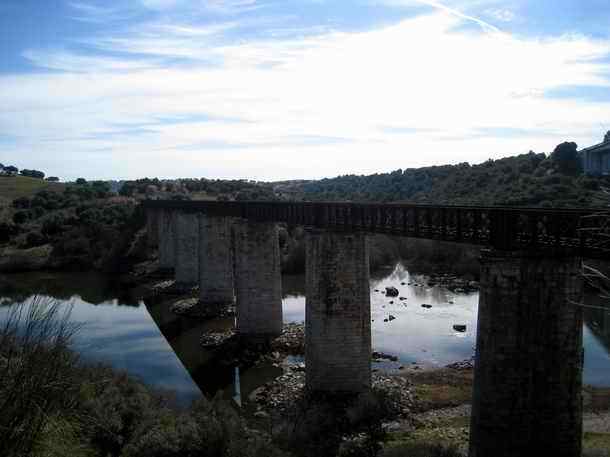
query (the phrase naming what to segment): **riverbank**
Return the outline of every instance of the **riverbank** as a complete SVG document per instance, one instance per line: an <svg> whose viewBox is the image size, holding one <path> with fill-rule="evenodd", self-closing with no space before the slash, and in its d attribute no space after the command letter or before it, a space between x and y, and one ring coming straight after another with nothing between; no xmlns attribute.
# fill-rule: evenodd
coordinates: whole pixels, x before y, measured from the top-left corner
<svg viewBox="0 0 610 457"><path fill-rule="evenodd" d="M408 364L391 373L373 369L373 396L386 398L390 413L383 416L381 423L384 432L382 456L408 456L411 449L441 444L445 449L455 449L456 455L467 455L473 373L472 358L440 368L429 368L424 365ZM303 324L285 324L283 334L270 345L266 352L247 351L246 357L231 356L238 365L246 363L256 367L269 364L281 369L281 373L274 379L242 395L241 401L244 412L256 427L266 430L291 421L296 413L295 406L302 404L307 397L305 390L304 329ZM583 389L585 409L583 420L584 430L583 444L586 456L608 455L610 451L610 388L599 388L587 386ZM371 362L397 359L391 354L373 352ZM444 282L443 286L453 285L454 277L431 277L429 282ZM456 288L469 287L476 288L477 284L458 279L459 284L455 283ZM211 335L204 335L205 346L223 345L212 340ZM344 440L356 440L354 436L346 434ZM183 316L184 308L179 311Z"/></svg>
<svg viewBox="0 0 610 457"><path fill-rule="evenodd" d="M410 372L398 375L413 386L414 412L410 422L397 422L393 424L386 444L387 448L398 448L416 443L440 443L457 447L463 455L467 455L471 406L471 397L473 377L473 368L466 363L462 368L447 367L439 369ZM583 386L583 405L584 409L583 420L583 456L610 456L610 388Z"/></svg>

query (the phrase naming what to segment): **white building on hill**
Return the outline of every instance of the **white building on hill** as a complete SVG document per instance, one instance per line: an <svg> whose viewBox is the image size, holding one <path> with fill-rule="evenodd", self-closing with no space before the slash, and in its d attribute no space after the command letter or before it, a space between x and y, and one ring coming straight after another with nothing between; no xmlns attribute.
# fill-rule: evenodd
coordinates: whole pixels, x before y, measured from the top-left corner
<svg viewBox="0 0 610 457"><path fill-rule="evenodd" d="M580 151L580 155L583 162L583 169L586 174L595 175L610 175L610 131L608 131L605 136L603 142L593 146L584 149Z"/></svg>

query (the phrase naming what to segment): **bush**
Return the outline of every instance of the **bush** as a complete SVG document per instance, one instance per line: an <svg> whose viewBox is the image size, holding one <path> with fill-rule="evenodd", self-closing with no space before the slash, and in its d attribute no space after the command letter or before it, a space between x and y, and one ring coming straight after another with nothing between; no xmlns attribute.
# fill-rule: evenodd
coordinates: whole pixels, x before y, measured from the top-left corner
<svg viewBox="0 0 610 457"><path fill-rule="evenodd" d="M42 227L41 231L43 235L48 236L52 236L61 233L63 230L65 222L65 218L60 214L55 213L48 216L43 219L42 223Z"/></svg>
<svg viewBox="0 0 610 457"><path fill-rule="evenodd" d="M18 225L20 225L26 223L30 218L30 214L28 211L22 210L23 211L18 211L13 214L13 222Z"/></svg>
<svg viewBox="0 0 610 457"><path fill-rule="evenodd" d="M13 200L12 204L13 208L18 209L29 209L31 205L31 201L30 198L26 197L20 197L14 200Z"/></svg>
<svg viewBox="0 0 610 457"><path fill-rule="evenodd" d="M25 247L28 248L35 247L43 245L47 243L47 238L41 233L36 231L32 231L27 234L25 240Z"/></svg>
<svg viewBox="0 0 610 457"><path fill-rule="evenodd" d="M9 457L30 455L40 439L50 416L60 411L66 415L73 411L78 385L74 380L74 368L77 363L77 357L67 348L77 328L69 322L71 308L62 310L58 302L40 298L33 298L27 303L11 307L5 315L0 325L0 413L0 455Z"/></svg>
<svg viewBox="0 0 610 457"><path fill-rule="evenodd" d="M5 243L10 241L11 237L17 234L19 231L14 223L3 221L5 222L0 222L0 242Z"/></svg>
<svg viewBox="0 0 610 457"><path fill-rule="evenodd" d="M565 174L574 175L582 173L582 164L577 151L577 144L573 142L564 142L557 146L551 155L551 159L557 166L560 171Z"/></svg>

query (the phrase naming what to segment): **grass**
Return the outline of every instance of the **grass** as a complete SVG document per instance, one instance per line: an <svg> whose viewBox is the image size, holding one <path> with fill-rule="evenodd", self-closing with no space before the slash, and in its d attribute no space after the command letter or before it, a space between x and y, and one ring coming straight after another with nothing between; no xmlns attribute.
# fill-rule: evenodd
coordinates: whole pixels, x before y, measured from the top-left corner
<svg viewBox="0 0 610 457"><path fill-rule="evenodd" d="M610 456L610 434L604 433L599 433L585 432L583 438L583 457L605 457Z"/></svg>
<svg viewBox="0 0 610 457"><path fill-rule="evenodd" d="M61 183L49 182L44 180L23 176L15 176L13 177L0 177L0 198L11 201L19 197L30 196L43 189L54 191L61 191L64 189L65 185Z"/></svg>

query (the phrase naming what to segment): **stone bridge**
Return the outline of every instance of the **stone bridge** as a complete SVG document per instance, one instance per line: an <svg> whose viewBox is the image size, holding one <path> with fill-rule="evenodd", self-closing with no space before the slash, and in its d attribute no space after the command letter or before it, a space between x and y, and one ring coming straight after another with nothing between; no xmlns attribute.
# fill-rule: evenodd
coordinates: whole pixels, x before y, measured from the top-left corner
<svg viewBox="0 0 610 457"><path fill-rule="evenodd" d="M582 428L582 349L581 264L582 257L610 258L609 238L602 235L608 220L591 210L379 204L287 202L221 202L148 200L143 203L147 213L148 238L151 246L158 246L160 267L174 272L177 285L187 288L198 284L200 305L213 311L228 304L236 303L236 333L245 338L267 338L279 335L282 329L282 299L278 223L306 226L306 386L309 391L361 392L371 387L371 325L367 233L379 233L481 245L481 286L478 318L470 452L470 457L543 455L580 456Z"/></svg>

